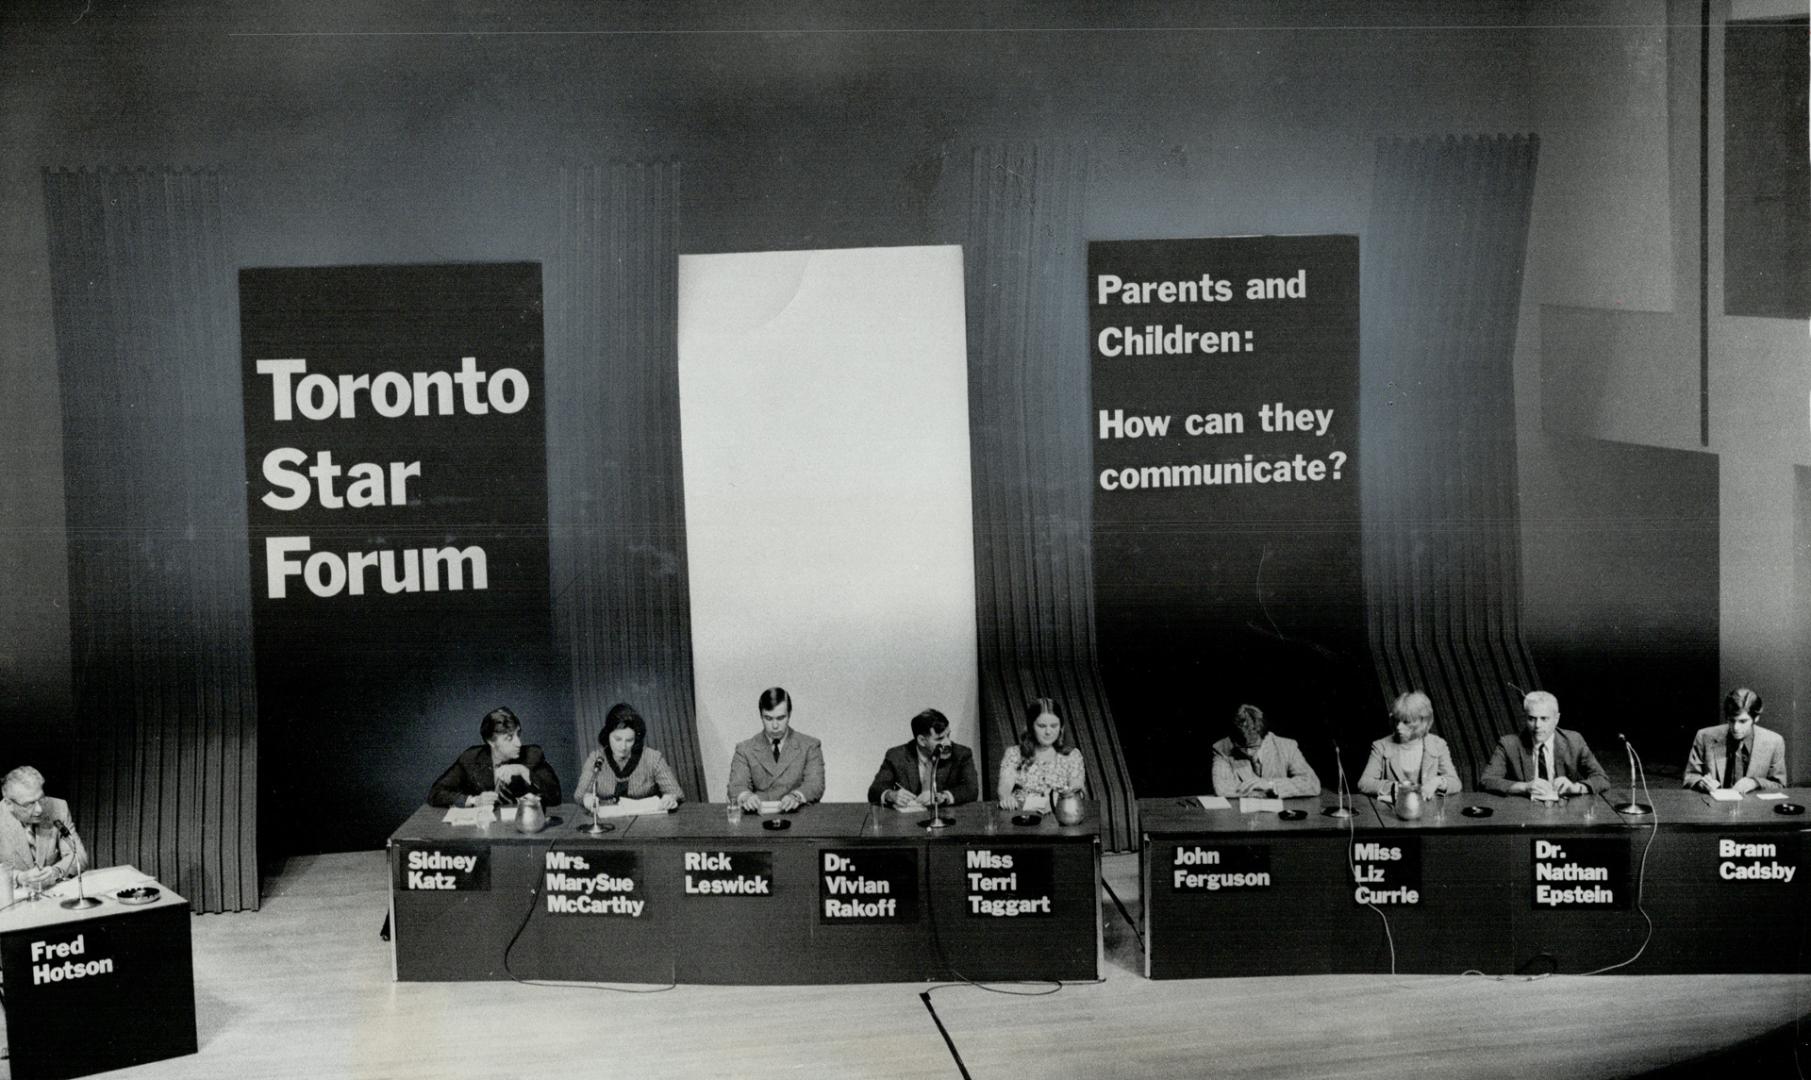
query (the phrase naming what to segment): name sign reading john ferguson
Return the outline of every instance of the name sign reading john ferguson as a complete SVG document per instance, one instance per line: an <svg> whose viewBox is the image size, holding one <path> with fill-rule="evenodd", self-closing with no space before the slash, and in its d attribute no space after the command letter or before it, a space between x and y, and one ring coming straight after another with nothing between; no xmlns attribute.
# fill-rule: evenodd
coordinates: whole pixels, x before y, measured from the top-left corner
<svg viewBox="0 0 1811 1080"><path fill-rule="evenodd" d="M1393 839L1390 843L1356 842L1352 848L1353 901L1361 905L1418 905L1421 901L1422 880L1419 838Z"/></svg>
<svg viewBox="0 0 1811 1080"><path fill-rule="evenodd" d="M545 909L549 914L566 915L641 918L646 910L646 900L640 873L640 853L631 849L600 850L595 847L571 850L550 850L544 854L544 885Z"/></svg>
<svg viewBox="0 0 1811 1080"><path fill-rule="evenodd" d="M1054 890L1054 862L1052 850L1046 847L1015 847L1005 850L970 847L965 850L964 867L965 900L970 917L1010 918L1031 916L1047 917L1052 915L1052 894Z"/></svg>
<svg viewBox="0 0 1811 1080"><path fill-rule="evenodd" d="M1717 849L1717 876L1724 881L1740 881L1786 885L1794 880L1798 866L1793 862L1780 860L1779 842L1746 842L1725 837L1719 839Z"/></svg>
<svg viewBox="0 0 1811 1080"><path fill-rule="evenodd" d="M683 853L684 891L685 896L772 897L773 891L772 853L768 851L687 851Z"/></svg>
<svg viewBox="0 0 1811 1080"><path fill-rule="evenodd" d="M1261 845L1224 845L1178 844L1173 848L1169 869L1173 892L1215 892L1225 889L1269 888L1272 883L1269 861L1269 847Z"/></svg>
<svg viewBox="0 0 1811 1080"><path fill-rule="evenodd" d="M1629 843L1626 838L1574 838L1558 841L1539 839L1531 841L1533 858L1532 902L1535 909L1602 909L1625 910L1630 906Z"/></svg>
<svg viewBox="0 0 1811 1080"><path fill-rule="evenodd" d="M490 854L488 846L474 846L401 844L396 873L398 888L405 891L488 891L490 884Z"/></svg>
<svg viewBox="0 0 1811 1080"><path fill-rule="evenodd" d="M916 922L918 913L917 852L913 849L876 848L826 850L820 851L820 923L873 923Z"/></svg>

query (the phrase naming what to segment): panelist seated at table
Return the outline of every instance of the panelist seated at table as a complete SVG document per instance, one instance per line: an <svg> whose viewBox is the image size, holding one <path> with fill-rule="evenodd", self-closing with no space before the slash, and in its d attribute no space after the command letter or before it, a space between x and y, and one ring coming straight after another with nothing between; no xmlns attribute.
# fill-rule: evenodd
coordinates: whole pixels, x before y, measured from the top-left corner
<svg viewBox="0 0 1811 1080"><path fill-rule="evenodd" d="M1542 801L1606 791L1610 781L1580 733L1558 727L1560 715L1557 698L1547 691L1533 691L1523 699L1524 727L1520 733L1501 737L1479 778L1479 786L1486 791L1503 795L1523 795Z"/></svg>
<svg viewBox="0 0 1811 1080"><path fill-rule="evenodd" d="M765 802L777 802L781 812L790 812L803 805L821 800L825 789L825 772L820 740L790 728L792 700L783 688L773 687L763 691L757 702L763 730L734 747L727 786L728 800L753 813Z"/></svg>
<svg viewBox="0 0 1811 1080"><path fill-rule="evenodd" d="M561 800L561 785L539 746L522 744L520 721L510 709L502 706L485 715L480 724L481 745L467 748L431 785L429 804L441 807L509 804L529 793L536 795L544 806L557 806Z"/></svg>
<svg viewBox="0 0 1811 1080"><path fill-rule="evenodd" d="M935 801L940 805L956 805L975 801L979 796L978 778L971 750L952 741L949 720L938 710L930 707L915 715L910 722L913 740L887 750L868 792L869 802L904 810L912 810L930 806L931 799L930 778L935 777Z"/></svg>
<svg viewBox="0 0 1811 1080"><path fill-rule="evenodd" d="M647 732L645 721L629 703L619 703L610 708L598 737L600 748L589 755L582 766L574 800L588 810L622 798L639 799L658 794L662 811L674 809L684 798L683 790L675 774L659 752L646 746Z"/></svg>
<svg viewBox="0 0 1811 1080"><path fill-rule="evenodd" d="M1430 732L1434 717L1431 700L1422 691L1410 691L1399 696L1392 705L1393 734L1372 742L1368 761L1357 783L1358 791L1392 803L1398 788L1417 789L1424 798L1455 793L1463 789L1446 741Z"/></svg>
<svg viewBox="0 0 1811 1080"><path fill-rule="evenodd" d="M997 778L998 803L1002 809L1048 809L1053 793L1075 792L1086 793L1086 774L1082 755L1069 738L1059 705L1053 698L1039 697L1028 702L1025 711L1026 722L1017 744L1007 748L1002 756Z"/></svg>
<svg viewBox="0 0 1811 1080"><path fill-rule="evenodd" d="M1698 730L1689 755L1683 782L1685 787L1705 791L1721 788L1744 794L1753 790L1778 791L1787 785L1784 739L1781 735L1757 724L1763 708L1761 696L1751 689L1739 688L1726 695L1723 704L1725 722Z"/></svg>
<svg viewBox="0 0 1811 1080"><path fill-rule="evenodd" d="M1245 704L1238 707L1230 721L1229 736L1214 743L1211 775L1214 794L1223 797L1299 797L1319 794L1321 787L1318 777L1301 753L1298 744L1293 740L1269 733L1263 713L1257 706Z"/></svg>
<svg viewBox="0 0 1811 1080"><path fill-rule="evenodd" d="M43 795L44 777L32 766L20 766L7 773L0 785L8 813L0 816L0 863L12 868L13 885L42 890L83 871L88 857L64 800Z"/></svg>

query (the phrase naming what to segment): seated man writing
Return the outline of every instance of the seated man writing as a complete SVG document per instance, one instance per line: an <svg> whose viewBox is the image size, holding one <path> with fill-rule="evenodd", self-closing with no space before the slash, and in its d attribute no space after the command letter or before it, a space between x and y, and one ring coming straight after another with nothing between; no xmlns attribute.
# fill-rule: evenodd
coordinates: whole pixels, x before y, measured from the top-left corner
<svg viewBox="0 0 1811 1080"><path fill-rule="evenodd" d="M935 779L935 802L940 805L954 805L975 801L979 796L978 776L970 749L953 742L950 736L948 719L937 709L926 709L913 717L910 724L914 740L887 750L868 792L869 802L905 810L930 806L931 778Z"/></svg>

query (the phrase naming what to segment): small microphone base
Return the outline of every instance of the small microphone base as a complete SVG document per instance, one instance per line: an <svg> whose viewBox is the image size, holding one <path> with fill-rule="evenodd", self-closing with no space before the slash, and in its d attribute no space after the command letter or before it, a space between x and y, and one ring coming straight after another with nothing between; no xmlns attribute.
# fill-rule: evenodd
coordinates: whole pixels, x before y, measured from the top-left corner
<svg viewBox="0 0 1811 1080"><path fill-rule="evenodd" d="M615 825L601 822L594 822L590 825L581 831L594 836L606 834L615 830Z"/></svg>
<svg viewBox="0 0 1811 1080"><path fill-rule="evenodd" d="M1653 807L1648 804L1630 801L1626 803L1614 805L1614 809L1617 813L1627 816L1644 816L1653 814Z"/></svg>
<svg viewBox="0 0 1811 1080"><path fill-rule="evenodd" d="M85 910L100 906L102 902L99 898L82 896L61 901L59 907L68 910Z"/></svg>
<svg viewBox="0 0 1811 1080"><path fill-rule="evenodd" d="M1333 806L1323 809L1322 815L1330 818L1341 819L1349 818L1353 816L1353 811L1347 807L1341 806Z"/></svg>
<svg viewBox="0 0 1811 1080"><path fill-rule="evenodd" d="M936 830L946 828L954 823L951 819L942 818L940 814L938 814L918 823L920 828L931 830Z"/></svg>

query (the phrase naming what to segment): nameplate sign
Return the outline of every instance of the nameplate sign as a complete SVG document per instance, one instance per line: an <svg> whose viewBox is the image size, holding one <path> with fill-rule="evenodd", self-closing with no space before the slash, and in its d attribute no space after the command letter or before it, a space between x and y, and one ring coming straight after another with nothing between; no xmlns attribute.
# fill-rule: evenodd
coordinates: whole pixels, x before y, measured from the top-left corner
<svg viewBox="0 0 1811 1080"><path fill-rule="evenodd" d="M819 852L820 886L819 922L829 924L856 923L902 923L918 921L918 850L913 848L857 848L853 849L826 849Z"/></svg>
<svg viewBox="0 0 1811 1080"><path fill-rule="evenodd" d="M1789 847L1777 840L1759 842L1724 837L1718 839L1716 873L1718 878L1725 881L1778 885L1788 885L1795 879L1798 866L1793 853L1782 854L1782 849Z"/></svg>
<svg viewBox="0 0 1811 1080"><path fill-rule="evenodd" d="M1561 840L1532 839L1532 904L1535 909L1629 909L1632 892L1629 869L1630 844L1626 838L1573 838Z"/></svg>
<svg viewBox="0 0 1811 1080"><path fill-rule="evenodd" d="M594 917L642 918L646 912L647 897L642 878L640 852L633 849L604 849L592 848L554 849L544 853L543 893L545 910L548 914Z"/></svg>
<svg viewBox="0 0 1811 1080"><path fill-rule="evenodd" d="M1388 842L1358 841L1351 846L1351 871L1354 883L1353 900L1358 905L1411 906L1420 904L1422 893L1421 851L1418 838L1391 838Z"/></svg>
<svg viewBox="0 0 1811 1080"><path fill-rule="evenodd" d="M26 952L29 965L29 985L33 988L50 988L73 983L93 985L97 979L104 980L116 974L115 961L104 930L91 924L80 931L54 933L30 941ZM14 990L9 983L8 993Z"/></svg>
<svg viewBox="0 0 1811 1080"><path fill-rule="evenodd" d="M1182 843L1174 846L1165 867L1172 891L1180 893L1213 892L1224 890L1269 888L1272 884L1269 847L1265 845L1241 845Z"/></svg>
<svg viewBox="0 0 1811 1080"><path fill-rule="evenodd" d="M1054 860L1051 848L1016 846L1007 848L967 847L964 853L965 904L970 917L996 918L1048 917L1053 915Z"/></svg>
<svg viewBox="0 0 1811 1080"><path fill-rule="evenodd" d="M685 896L736 897L740 898L771 897L774 889L771 851L684 851L683 856L683 886Z"/></svg>
<svg viewBox="0 0 1811 1080"><path fill-rule="evenodd" d="M488 846L445 844L405 843L399 845L399 854L396 864L396 887L402 891L487 891L490 887L490 854Z"/></svg>

